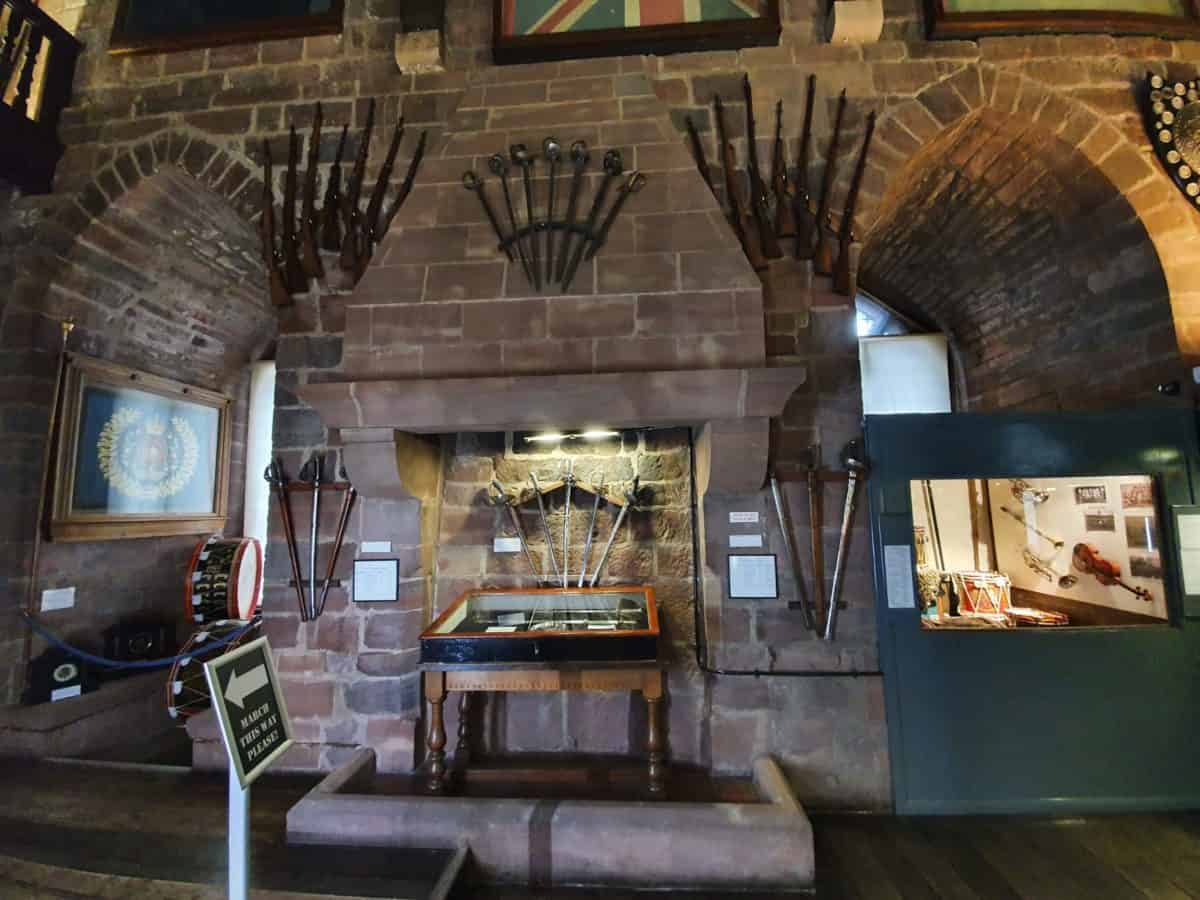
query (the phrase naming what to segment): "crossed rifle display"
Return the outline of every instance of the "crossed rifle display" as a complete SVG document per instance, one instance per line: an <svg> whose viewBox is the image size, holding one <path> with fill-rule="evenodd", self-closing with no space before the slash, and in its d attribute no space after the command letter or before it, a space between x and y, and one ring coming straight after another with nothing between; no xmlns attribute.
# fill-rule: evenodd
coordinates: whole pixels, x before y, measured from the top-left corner
<svg viewBox="0 0 1200 900"><path fill-rule="evenodd" d="M506 231L488 194L486 184L475 171L466 171L462 177L463 186L477 195L485 214L495 233L499 248L511 262L519 262L529 285L538 291L557 282L564 293L568 291L581 262L591 260L604 245L618 215L630 196L644 188L647 177L635 169L620 186L616 197L602 220L605 204L614 182L624 174L623 158L618 150L612 148L604 154L602 165L604 175L585 220L578 222L580 196L590 155L587 145L582 139L571 144L567 156L572 172L565 219L557 219L557 181L564 148L556 138L548 137L542 143L542 157L548 165L548 192L544 215L539 217L536 213L533 173L538 157L523 144L512 144L508 154L496 153L489 158L488 169L500 182L508 226ZM509 184L509 175L514 166L522 171L525 223L521 226Z"/></svg>

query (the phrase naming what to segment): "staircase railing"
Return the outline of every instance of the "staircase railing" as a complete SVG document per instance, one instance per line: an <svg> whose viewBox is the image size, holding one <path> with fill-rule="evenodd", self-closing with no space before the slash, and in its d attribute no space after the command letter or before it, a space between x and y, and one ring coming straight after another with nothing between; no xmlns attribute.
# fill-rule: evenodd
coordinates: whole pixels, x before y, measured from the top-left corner
<svg viewBox="0 0 1200 900"><path fill-rule="evenodd" d="M83 45L30 0L0 0L0 177L29 193L50 192L55 167L64 150L58 136L59 117L69 101L76 64Z"/></svg>

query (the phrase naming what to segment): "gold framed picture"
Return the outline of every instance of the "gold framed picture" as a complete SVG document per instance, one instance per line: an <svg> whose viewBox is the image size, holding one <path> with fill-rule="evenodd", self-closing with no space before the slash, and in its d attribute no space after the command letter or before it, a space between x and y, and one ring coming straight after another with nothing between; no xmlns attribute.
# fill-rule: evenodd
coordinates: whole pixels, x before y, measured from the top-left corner
<svg viewBox="0 0 1200 900"><path fill-rule="evenodd" d="M927 36L932 39L975 39L988 35L1089 32L1136 35L1147 34L1170 38L1191 38L1200 35L1200 8L1195 0L925 0Z"/></svg>
<svg viewBox="0 0 1200 900"><path fill-rule="evenodd" d="M59 541L100 540L213 532L224 528L227 509L230 437L230 401L228 396L98 360L71 354L67 357L57 441L50 538Z"/></svg>

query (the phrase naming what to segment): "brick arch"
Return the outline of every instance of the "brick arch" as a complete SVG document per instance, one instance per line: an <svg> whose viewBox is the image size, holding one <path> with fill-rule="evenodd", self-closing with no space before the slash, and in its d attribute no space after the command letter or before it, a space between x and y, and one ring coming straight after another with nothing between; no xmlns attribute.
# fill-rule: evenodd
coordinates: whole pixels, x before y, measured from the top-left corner
<svg viewBox="0 0 1200 900"><path fill-rule="evenodd" d="M985 112L1004 115L1023 125L1045 129L1075 149L1128 201L1153 245L1166 280L1179 351L1188 364L1200 362L1200 232L1200 219L1162 172L1150 149L1094 108L1028 76L986 64L966 68L891 109L880 117L863 187L860 220L864 245L868 245L889 195L903 188L903 181L924 148L971 115ZM1136 113L1131 94L1129 112Z"/></svg>

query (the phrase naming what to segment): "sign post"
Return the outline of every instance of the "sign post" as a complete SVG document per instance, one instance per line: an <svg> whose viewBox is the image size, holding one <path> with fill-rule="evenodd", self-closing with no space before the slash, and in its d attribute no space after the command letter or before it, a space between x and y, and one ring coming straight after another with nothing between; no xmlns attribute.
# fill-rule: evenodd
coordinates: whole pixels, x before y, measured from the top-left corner
<svg viewBox="0 0 1200 900"><path fill-rule="evenodd" d="M249 858L249 787L293 742L291 727L267 639L261 638L209 661L204 666L213 706L217 713L229 762L228 859L228 895L231 900L243 900L247 897Z"/></svg>

